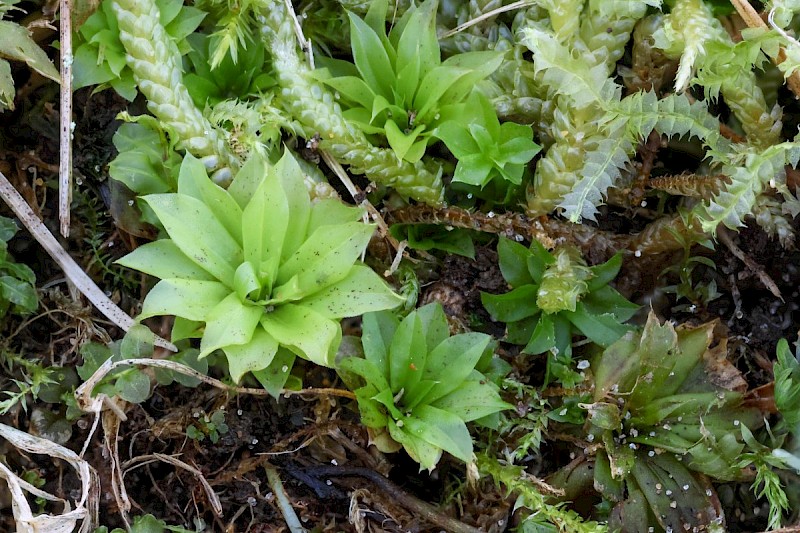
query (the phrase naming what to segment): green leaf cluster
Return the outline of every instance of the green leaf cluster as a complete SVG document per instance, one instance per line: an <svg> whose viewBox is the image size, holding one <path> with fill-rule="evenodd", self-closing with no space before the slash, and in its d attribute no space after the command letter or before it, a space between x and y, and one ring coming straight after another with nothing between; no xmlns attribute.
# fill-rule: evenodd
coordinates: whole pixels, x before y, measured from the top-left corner
<svg viewBox="0 0 800 533"><path fill-rule="evenodd" d="M0 318L4 317L9 311L16 314L28 314L36 310L38 306L38 298L35 287L35 273L26 265L15 262L8 250L8 242L16 233L18 229L14 221L8 218L0 216Z"/></svg>
<svg viewBox="0 0 800 533"><path fill-rule="evenodd" d="M627 300L607 284L615 278L621 266L621 255L616 255L605 263L588 268L576 249L568 246L557 248L552 254L537 241L533 241L529 248L503 237L498 244L499 263L503 276L512 288L510 292L499 295L481 293L482 303L494 320L507 323L506 341L516 344L524 344L523 353L530 354L550 353L545 381L556 378L568 386L581 378L571 370L572 335L581 334L600 346L608 346L630 329L622 323L630 318L638 307Z"/></svg>
<svg viewBox="0 0 800 533"><path fill-rule="evenodd" d="M776 406L783 417L777 429L795 433L800 432L800 349L796 354L792 354L788 342L782 338L778 343L776 351L777 360L773 368L775 382L774 389L774 396Z"/></svg>
<svg viewBox="0 0 800 533"><path fill-rule="evenodd" d="M542 148L532 141L532 127L510 122L500 124L495 111L488 99L477 91L473 91L467 101L463 114L438 126L434 134L441 139L458 160L453 180L482 188L488 184L492 179L501 178L511 184L520 186L526 165Z"/></svg>
<svg viewBox="0 0 800 533"><path fill-rule="evenodd" d="M100 5L96 12L81 26L74 44L73 83L74 90L92 85L110 86L119 94L131 102L136 97L137 91L133 71L126 64L126 52L120 40L119 26L110 0L105 0ZM207 14L194 6L184 6L183 0L156 0L160 21L174 41L183 55L191 49L185 39L196 30Z"/></svg>
<svg viewBox="0 0 800 533"><path fill-rule="evenodd" d="M202 442L207 437L213 445L219 441L220 436L225 434L229 431L229 427L225 422L225 410L221 408L216 410L210 415L206 413L196 413L193 415L196 422L186 427L186 436L198 442Z"/></svg>
<svg viewBox="0 0 800 533"><path fill-rule="evenodd" d="M448 322L439 303L427 305L410 313L401 321L389 312L372 313L364 315L362 341L364 357L347 357L339 363L339 371L347 381L356 382L355 375L363 379L363 385L355 389L362 421L371 431L372 440L382 451L391 452L403 447L422 469L434 470L444 451L468 463L473 460L472 442L466 423L487 417L512 406L500 399L497 387L476 369L483 358L492 356L488 351L490 336L474 332L450 336Z"/></svg>
<svg viewBox="0 0 800 533"><path fill-rule="evenodd" d="M366 133L383 135L397 157L413 163L421 159L428 144L432 141L436 127L451 117L459 116L466 108L465 100L477 82L489 76L503 61L503 53L491 51L461 53L442 61L435 26L438 0L426 0L422 5L408 9L387 35L385 27L387 0L378 0L372 3L364 19L349 13L353 64L339 60L325 60L326 69L317 71L317 77L340 95L349 105L343 116Z"/></svg>
<svg viewBox="0 0 800 533"><path fill-rule="evenodd" d="M9 109L13 110L15 94L14 81L11 75L11 67L8 60L23 61L32 69L42 75L56 82L60 82L60 75L45 52L31 37L27 29L16 23L6 20L2 20L8 11L16 8L17 0L1 0L0 5L0 112Z"/></svg>
<svg viewBox="0 0 800 533"><path fill-rule="evenodd" d="M594 488L619 508L612 513L611 528L623 526L617 521L624 517L625 527L640 531L654 525L677 531L709 523L717 517L707 481L692 472L697 472L713 478L727 481L741 479L743 475L737 461L747 445L741 437L743 428L757 428L763 422L757 409L743 407L735 370L727 360L724 340L712 349L714 323L693 327L673 327L668 321L663 326L652 312L642 331L630 332L596 357L591 366L595 379L594 403L582 405L588 412L588 440L601 445L594 462Z"/></svg>
<svg viewBox="0 0 800 533"><path fill-rule="evenodd" d="M172 341L200 336L200 358L220 348L226 356L231 377L237 382L250 370L273 395L284 385L296 355L325 366L331 366L341 338L340 318L393 307L402 302L376 273L364 265L354 264L362 254L375 228L359 221L363 210L342 204L338 199L324 199L312 204L299 166L288 153L271 169L256 153L237 175L227 192L210 181L201 162L187 154L180 168L177 193L147 195L143 198L158 217L170 238L147 243L118 262L161 279L146 297L139 319L160 315L175 315Z"/></svg>
<svg viewBox="0 0 800 533"><path fill-rule="evenodd" d="M246 100L275 85L275 80L265 69L265 48L261 40L251 43L246 53L236 58L224 54L217 64L212 64L217 44L213 36L209 36L199 33L188 35L187 41L192 45L192 50L186 55L192 69L184 75L184 82L196 106L201 109L207 106L214 106L223 100L232 99Z"/></svg>

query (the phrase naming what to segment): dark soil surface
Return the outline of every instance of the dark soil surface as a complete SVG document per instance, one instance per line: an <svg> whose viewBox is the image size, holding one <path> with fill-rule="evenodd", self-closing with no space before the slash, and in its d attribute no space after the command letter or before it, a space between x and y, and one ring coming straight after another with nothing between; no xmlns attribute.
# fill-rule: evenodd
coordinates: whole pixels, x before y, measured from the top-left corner
<svg viewBox="0 0 800 533"><path fill-rule="evenodd" d="M118 422L116 444L132 515L151 514L169 523L215 531L287 532L264 467L275 467L304 526L310 531L394 531L437 532L443 529L423 516L416 503L434 504L440 515L486 531L505 531L515 522L513 498L484 479L462 490L468 478L463 464L445 456L433 474L422 471L403 451L386 456L375 450L351 400L315 395L273 398L241 395L203 385L193 389L175 384L157 387L147 402L122 406L128 419ZM681 253L644 257L627 256L617 286L625 295L668 321L696 323L718 320L727 333L729 355L753 390L771 382L775 347L780 338L794 339L800 323L800 251L784 249L753 225L731 235L732 242L776 284L782 298L771 293L757 273L719 241L714 252L698 247L692 253L707 256L717 268L700 265L691 276L695 288L715 284L718 296L706 302L679 301L665 288L678 282L676 274L660 274L681 261ZM120 122L114 119L119 111L145 112L141 100L130 105L109 91L93 94L84 89L75 94L75 186L70 237L61 244L122 308L134 315L147 288L141 277L112 263L148 235L125 207L128 197L111 192L106 167L115 154L111 139ZM12 317L4 322L2 349L48 365L74 367L82 362L77 348L84 342L120 339L122 333L74 293L57 266L23 229L10 243L11 254L35 270L41 299L39 314L26 318ZM58 95L55 87L32 78L20 92L17 109L0 115L0 169L50 228L57 235ZM504 325L493 323L481 304L480 292L505 292L494 243L477 246L475 259L438 253L426 266L419 302L441 301L455 331L471 329L502 337ZM45 482L41 488L69 499L80 489L69 466L42 456L22 454L0 441L0 456L16 472L29 472ZM100 524L123 528L112 483L113 474L108 445L114 441L107 428L94 431L84 458L98 470L101 486ZM730 532L764 530L767 508L754 500L748 483L723 485L719 492ZM32 433L49 432L35 417L63 418L67 407L58 399L17 406L0 418L1 422ZM565 465L577 448L567 441L550 440L527 465L544 478L552 465ZM518 357L519 348L501 344L499 351L531 386L542 384L544 357ZM340 387L334 371L298 364L296 370L308 387ZM64 445L80 453L95 422L88 414L68 426ZM221 409L228 431L191 439L186 429ZM0 531L14 531L8 493L0 482ZM624 211L606 217L607 229L623 233L637 229ZM3 390L21 377L19 368L5 362L0 378ZM159 454L176 457L192 470L162 461ZM222 514L215 513L209 491L220 499ZM168 331L168 322L152 322L157 330ZM349 334L358 333L359 323L351 321ZM14 217L9 209L0 205L0 215ZM20 73L18 86L25 84L26 74ZM608 258L601 251L594 262Z"/></svg>

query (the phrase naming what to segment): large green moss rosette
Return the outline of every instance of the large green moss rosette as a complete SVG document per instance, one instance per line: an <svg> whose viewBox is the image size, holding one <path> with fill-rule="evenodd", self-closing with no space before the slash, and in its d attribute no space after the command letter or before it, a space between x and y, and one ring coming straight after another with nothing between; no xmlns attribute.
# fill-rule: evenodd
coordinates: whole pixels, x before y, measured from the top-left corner
<svg viewBox="0 0 800 533"><path fill-rule="evenodd" d="M311 202L298 164L288 153L272 168L256 155L243 167L227 191L211 182L201 161L187 155L180 169L177 193L144 196L170 237L145 244L118 262L161 279L147 295L139 320L158 315L175 315L172 341L199 336L201 358L220 348L226 354L231 377L237 382L250 370L271 393L282 387L296 355L324 366L332 366L341 337L340 319L394 307L402 301L373 270L357 263L375 228L360 221L363 211L332 198Z"/></svg>

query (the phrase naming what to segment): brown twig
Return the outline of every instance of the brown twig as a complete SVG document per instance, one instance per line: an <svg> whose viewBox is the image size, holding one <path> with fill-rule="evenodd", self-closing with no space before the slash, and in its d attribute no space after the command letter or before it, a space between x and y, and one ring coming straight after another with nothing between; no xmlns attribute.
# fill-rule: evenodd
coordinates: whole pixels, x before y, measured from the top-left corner
<svg viewBox="0 0 800 533"><path fill-rule="evenodd" d="M1 172L0 174L0 195L27 229L59 266L67 277L92 303L95 307L117 326L126 331L136 323L133 319L109 299L106 295L63 248L42 222L34 213L26 202ZM175 345L157 336L155 340L155 345L177 352Z"/></svg>
<svg viewBox="0 0 800 533"><path fill-rule="evenodd" d="M765 272L763 267L754 260L745 254L733 241L732 237L727 229L723 227L719 227L717 231L717 236L722 243L740 260L754 273L765 287L776 297L784 301L779 288L769 275Z"/></svg>

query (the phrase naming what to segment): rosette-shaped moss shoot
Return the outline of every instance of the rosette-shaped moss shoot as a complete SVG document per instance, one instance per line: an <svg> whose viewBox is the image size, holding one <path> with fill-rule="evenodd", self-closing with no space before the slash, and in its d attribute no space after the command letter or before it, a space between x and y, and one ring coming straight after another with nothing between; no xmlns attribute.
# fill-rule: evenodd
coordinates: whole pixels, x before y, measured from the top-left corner
<svg viewBox="0 0 800 533"><path fill-rule="evenodd" d="M187 155L181 167L177 193L144 196L170 237L147 244L121 259L119 263L162 279L145 298L140 319L158 315L175 315L173 339L200 337L201 358L220 348L227 357L231 377L236 381L251 370L268 390L280 389L296 355L324 366L331 366L341 338L339 319L396 306L402 301L375 272L357 263L375 228L360 221L363 212L336 199L310 200L301 169L288 153L272 168L256 155L243 167L227 191L212 183L200 161Z"/></svg>
<svg viewBox="0 0 800 533"><path fill-rule="evenodd" d="M588 267L576 248L566 245L549 252L535 240L529 249L518 243L502 238L498 245L499 264L504 277L513 290L501 295L482 293L482 303L494 320L507 323L507 341L517 344L524 344L523 353L534 354L549 352L546 381L554 377L569 387L580 378L570 367L573 335L579 334L602 346L608 346L630 329L622 323L630 318L638 307L627 300L608 284L617 274L621 266L621 256L617 255L601 265Z"/></svg>
<svg viewBox="0 0 800 533"><path fill-rule="evenodd" d="M473 460L472 442L466 423L494 414L511 406L500 398L497 387L475 368L492 356L487 349L491 337L480 333L467 333L451 336L445 315L439 304L430 304L414 311L401 321L389 312L371 313L364 316L362 342L364 357L348 357L339 364L340 373L347 382L353 383L363 423L369 428L373 443L383 452L392 452L404 448L421 468L434 469L444 450L467 463Z"/></svg>

